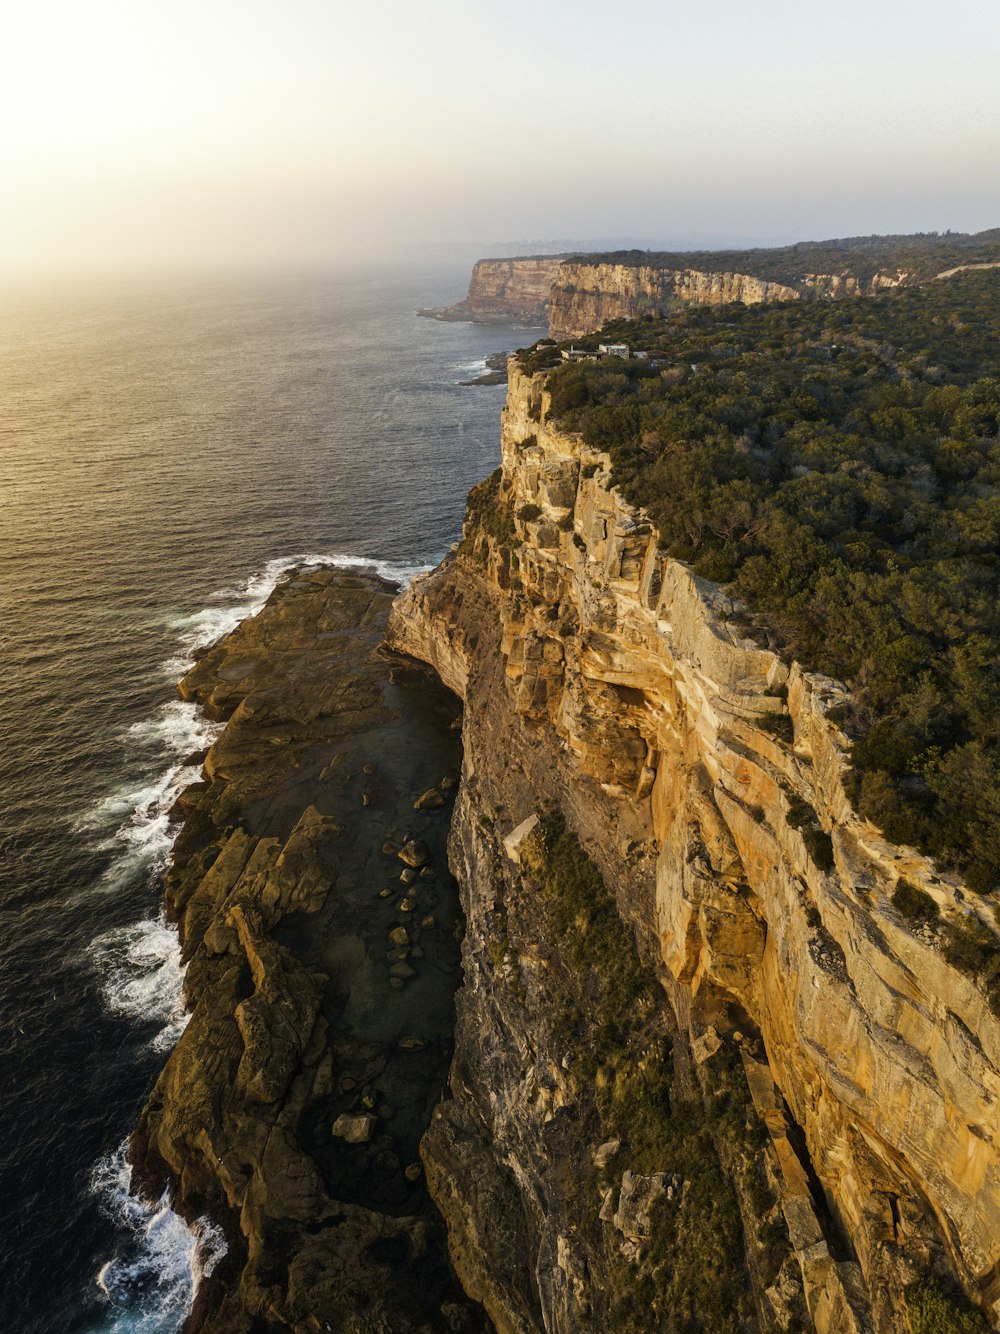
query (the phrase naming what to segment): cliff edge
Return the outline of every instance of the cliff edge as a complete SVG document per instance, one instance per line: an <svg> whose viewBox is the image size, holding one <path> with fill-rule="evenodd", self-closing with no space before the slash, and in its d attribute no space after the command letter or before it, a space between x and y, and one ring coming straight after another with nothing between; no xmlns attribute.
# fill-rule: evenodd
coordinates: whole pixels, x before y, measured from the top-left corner
<svg viewBox="0 0 1000 1334"><path fill-rule="evenodd" d="M439 1108L421 1148L432 1192L446 1218L454 1267L500 1330L783 1329L910 1331L922 1302L938 1303L955 1330L979 1327L962 1289L995 1325L1000 1317L1000 1024L974 980L945 961L938 925L904 918L892 898L904 880L933 898L942 924L980 913L980 901L911 850L892 845L854 812L844 791L848 743L831 716L845 688L787 662L749 636L747 610L664 554L652 524L615 491L608 457L551 424L543 376L528 376L511 363L499 475L473 493L462 544L395 602L388 627L391 645L428 663L465 702L464 765L449 847L467 918L451 1098Z"/></svg>

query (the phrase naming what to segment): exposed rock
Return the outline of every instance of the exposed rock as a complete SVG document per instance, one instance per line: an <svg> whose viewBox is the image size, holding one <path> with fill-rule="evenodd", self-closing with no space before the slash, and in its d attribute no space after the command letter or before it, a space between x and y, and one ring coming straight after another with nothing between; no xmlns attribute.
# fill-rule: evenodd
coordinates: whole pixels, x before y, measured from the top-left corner
<svg viewBox="0 0 1000 1334"><path fill-rule="evenodd" d="M474 265L466 298L453 306L439 310L421 310L419 314L445 320L459 321L466 320L483 323L504 323L513 322L545 324L551 286L560 262L560 256L506 259L483 259Z"/></svg>
<svg viewBox="0 0 1000 1334"><path fill-rule="evenodd" d="M414 810L430 810L439 809L445 806L446 802L444 797L440 791L434 788L430 788L418 797L413 804Z"/></svg>
<svg viewBox="0 0 1000 1334"><path fill-rule="evenodd" d="M621 1139L613 1139L602 1144L593 1152L593 1164L600 1170L604 1169L618 1153L621 1147Z"/></svg>
<svg viewBox="0 0 1000 1334"><path fill-rule="evenodd" d="M371 1138L377 1123L377 1117L371 1113L354 1115L342 1114L337 1118L332 1127L332 1135L350 1144L359 1144L368 1142Z"/></svg>
<svg viewBox="0 0 1000 1334"><path fill-rule="evenodd" d="M431 855L426 843L419 839L411 839L400 850L398 854L399 859L405 863L408 868L418 869L430 861Z"/></svg>
<svg viewBox="0 0 1000 1334"><path fill-rule="evenodd" d="M358 736L392 753L401 722L379 645L392 590L378 579L308 569L278 588L263 611L203 654L181 685L181 694L229 721L205 757L206 780L188 793L165 894L182 942L190 1020L154 1088L130 1145L136 1184L157 1199L169 1178L175 1206L191 1219L207 1214L224 1227L229 1254L201 1286L187 1334L251 1334L255 1330L423 1331L445 1327L444 1307L468 1334L485 1326L446 1268L444 1244L421 1180L405 1179L397 1157L376 1138L379 1080L409 1102L408 1121L439 1094L444 1073L436 1044L404 1056L395 1041L419 1022L411 1011L385 1016L396 998L380 966L376 1041L366 1040L363 1003L355 1004L352 1028L337 1026L352 989L373 1010L359 929L379 948L392 928L392 907L366 888L384 833L356 809L358 762L347 758ZM401 791L413 791L428 775L412 773L410 760L393 758L378 766ZM356 1178L372 1139L383 1156L382 1176ZM370 841L359 885L350 885L344 867ZM415 977L409 982L420 1009L442 1002ZM445 978L453 952L441 947L429 977ZM415 1129L402 1127L408 1159L417 1152ZM336 817L351 806L350 830Z"/></svg>
<svg viewBox="0 0 1000 1334"><path fill-rule="evenodd" d="M642 1175L626 1171L622 1177L620 1192L616 1209L612 1219L614 1225L628 1241L639 1243L647 1241L651 1232L651 1214L655 1202L666 1193L668 1177L665 1173Z"/></svg>

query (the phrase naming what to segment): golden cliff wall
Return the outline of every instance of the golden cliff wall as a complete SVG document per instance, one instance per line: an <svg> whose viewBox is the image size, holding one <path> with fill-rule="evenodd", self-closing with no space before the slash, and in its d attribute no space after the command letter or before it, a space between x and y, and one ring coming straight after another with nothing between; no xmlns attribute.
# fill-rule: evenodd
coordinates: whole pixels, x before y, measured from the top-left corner
<svg viewBox="0 0 1000 1334"><path fill-rule="evenodd" d="M739 605L660 552L656 531L613 490L609 459L549 424L543 377L527 378L513 364L502 435L503 489L513 502L519 544L484 575L455 558L411 587L394 608L390 635L397 645L435 664L449 686L464 694L471 674L494 671L531 754L544 752L571 819L639 933L657 955L679 1022L697 1048L718 1021L720 1001L738 1006L762 1038L767 1063L746 1062L754 1099L766 1120L785 1176L785 1213L815 1328L822 1330L907 1330L902 1289L929 1267L946 1262L994 1323L1000 1318L1000 1025L973 982L945 962L935 929L913 927L892 907L892 891L902 875L934 897L945 921L980 912L977 899L909 850L891 845L854 813L845 794L846 740L828 715L844 688L782 660L747 638ZM813 1206L820 1188L846 1244L836 1263L816 1225ZM469 820L490 780L488 759L466 778L457 818ZM467 758L487 723L479 708L465 719ZM817 865L816 847L828 836L834 864ZM496 649L482 628L498 617ZM492 650L500 666L481 661Z"/></svg>
<svg viewBox="0 0 1000 1334"><path fill-rule="evenodd" d="M804 274L795 284L775 282L747 274L723 271L676 270L615 264L584 264L567 261L560 265L553 282L549 310L550 335L556 339L578 337L596 331L614 319L633 319L665 312L675 305L743 303L750 304L820 296L833 299L862 295L905 282L906 274L878 274L867 282L851 275Z"/></svg>
<svg viewBox="0 0 1000 1334"><path fill-rule="evenodd" d="M629 319L665 312L677 305L740 302L747 304L818 296L833 299L864 295L906 282L906 273L878 274L866 282L853 275L805 274L793 284L774 282L743 273L615 264L587 264L557 256L504 259L484 259L475 263L465 299L449 307L419 313L443 320L507 323L515 321L548 326L552 338L579 337L596 331L612 320Z"/></svg>
<svg viewBox="0 0 1000 1334"><path fill-rule="evenodd" d="M673 304L721 304L737 301L753 304L765 301L799 299L800 292L792 287L737 273L676 270L608 264L579 264L569 261L560 266L553 285L549 314L550 335L555 338L578 337L596 331L612 320L637 318L666 311Z"/></svg>

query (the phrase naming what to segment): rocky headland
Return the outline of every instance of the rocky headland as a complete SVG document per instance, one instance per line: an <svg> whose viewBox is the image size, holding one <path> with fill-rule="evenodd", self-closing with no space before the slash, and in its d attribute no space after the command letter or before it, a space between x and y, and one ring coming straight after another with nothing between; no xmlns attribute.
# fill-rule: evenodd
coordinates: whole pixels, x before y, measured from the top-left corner
<svg viewBox="0 0 1000 1334"><path fill-rule="evenodd" d="M537 256L523 258L479 260L475 263L466 296L462 301L441 309L423 309L418 312L421 316L447 321L468 321L478 323L516 323L529 326L544 326L547 321L551 287L561 261L560 256Z"/></svg>
<svg viewBox="0 0 1000 1334"><path fill-rule="evenodd" d="M228 724L205 758L204 781L189 789L166 900L182 935L191 1021L154 1090L133 1141L133 1158L151 1191L169 1178L188 1217L207 1213L225 1225L230 1254L200 1293L191 1329L222 1332L489 1329L521 1334L623 1331L857 1334L974 1334L1000 1322L1000 1022L978 980L950 959L943 937L955 925L990 927L987 901L859 817L845 791L850 746L837 721L846 688L789 660L749 609L665 554L653 523L616 490L609 456L553 423L545 379L510 362L500 470L472 491L462 539L440 566L397 597L379 581L322 570L300 570L253 619L200 659L180 689ZM447 691L436 695L411 663L432 668ZM933 916L904 911L914 893L935 904ZM461 779L454 731L455 697L462 702Z"/></svg>
<svg viewBox="0 0 1000 1334"><path fill-rule="evenodd" d="M445 1079L451 1055L461 916L443 854L458 755L455 699L424 675L388 659L378 650L395 588L375 578L314 567L298 571L275 591L264 610L206 652L180 684L181 694L227 724L204 758L204 779L182 794L179 812L184 821L166 883L166 903L181 935L190 1020L154 1089L130 1145L137 1181L155 1195L170 1180L176 1206L191 1219L206 1213L225 1230L229 1253L200 1291L187 1329L226 1334L266 1331L480 1331L489 1325L465 1297L448 1266L439 1217L428 1200L418 1148Z"/></svg>
<svg viewBox="0 0 1000 1334"><path fill-rule="evenodd" d="M446 1219L454 1268L501 1331L817 1329L822 1334L980 1328L968 1297L995 1323L1000 1315L1000 1023L976 981L945 959L941 924L978 916L982 902L910 849L894 846L853 810L844 790L848 745L834 718L845 689L780 657L747 610L664 554L653 526L615 490L608 457L551 424L544 376L523 374L512 361L499 473L472 493L462 542L434 573L417 580L395 603L388 628L391 646L428 663L464 702L464 763L449 844L467 921L450 1099L438 1107L420 1148L432 1193ZM939 925L911 921L893 903L899 885L916 886L939 906Z"/></svg>

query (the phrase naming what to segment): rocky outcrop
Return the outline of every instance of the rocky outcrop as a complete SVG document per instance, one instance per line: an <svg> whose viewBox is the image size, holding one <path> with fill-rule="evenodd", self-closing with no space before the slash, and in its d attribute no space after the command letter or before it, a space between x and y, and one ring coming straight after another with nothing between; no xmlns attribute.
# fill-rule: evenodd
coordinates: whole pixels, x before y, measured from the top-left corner
<svg viewBox="0 0 1000 1334"><path fill-rule="evenodd" d="M440 808L413 810L414 799L440 779L448 744L435 742L434 710L443 706L444 692L416 684L406 689L378 650L393 589L376 579L307 568L278 588L264 610L208 651L182 681L181 693L227 724L204 760L204 779L180 798L184 821L165 891L181 937L190 1020L155 1086L130 1145L137 1178L156 1199L169 1179L176 1206L191 1219L206 1212L225 1229L229 1253L202 1289L187 1329L226 1334L260 1331L480 1331L489 1326L464 1297L446 1262L440 1226L424 1188L417 1147L451 1057L452 998L458 965L456 905L441 868L446 815ZM399 854L419 837L422 848L419 876Z"/></svg>
<svg viewBox="0 0 1000 1334"><path fill-rule="evenodd" d="M561 261L559 256L505 259L486 259L477 261L474 266L466 298L462 301L444 309L419 311L421 315L448 321L470 321L480 323L512 323L544 326L547 321L551 287Z"/></svg>
<svg viewBox="0 0 1000 1334"><path fill-rule="evenodd" d="M954 1276L995 1323L1000 1315L1000 1025L974 981L945 961L938 928L907 921L893 906L892 892L903 877L935 899L943 922L990 917L977 898L909 849L893 846L853 811L844 790L848 746L831 715L845 690L762 647L745 609L662 553L653 526L614 490L608 458L551 424L543 377L525 377L513 365L502 434L502 469L490 522L473 514L460 548L398 600L389 621L392 644L430 663L465 700L464 768L449 850L468 918L451 1101L438 1110L422 1148L434 1194L446 1217L456 1269L502 1331L673 1327L658 1317L611 1324L601 1295L616 1283L611 1242L629 1164L604 1151L594 1177L576 1126L599 1135L586 1088L572 1076L585 1045L553 1032L547 1020L566 948L545 912L543 862L531 817L557 805L597 866L669 1000L642 1049L672 1043L673 1098L700 1088L710 1104L722 1055L738 1046L745 1085L767 1131L760 1152L780 1198L790 1255L767 1273L753 1251L761 1210L740 1184L741 1150L715 1135L715 1148L741 1202L744 1243L760 1324L793 1320L784 1296L803 1293L816 1330L907 1331L905 1288L928 1272ZM664 1160L641 1169L666 1181L676 1165ZM453 1182L475 1171L475 1191L460 1193ZM583 1224L591 1209L601 1209L601 1228ZM621 1077L599 1065L595 1085Z"/></svg>

